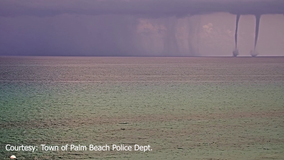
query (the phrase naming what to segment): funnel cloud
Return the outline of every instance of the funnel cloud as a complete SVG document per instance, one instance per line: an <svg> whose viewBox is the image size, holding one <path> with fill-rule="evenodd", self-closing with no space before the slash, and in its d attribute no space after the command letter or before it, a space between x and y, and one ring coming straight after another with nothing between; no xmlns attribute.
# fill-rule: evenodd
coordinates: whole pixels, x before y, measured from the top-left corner
<svg viewBox="0 0 284 160"><path fill-rule="evenodd" d="M233 56L236 57L237 57L237 56L239 53L237 44L238 40L238 29L239 23L240 15L239 13L236 17L236 21L235 36L235 49L233 51Z"/></svg>
<svg viewBox="0 0 284 160"><path fill-rule="evenodd" d="M256 21L255 33L255 37L254 50L256 49L257 41L258 41L259 27L261 15L255 15Z"/></svg>
<svg viewBox="0 0 284 160"><path fill-rule="evenodd" d="M255 31L254 47L254 48L250 53L252 57L255 57L259 54L256 50L257 43L258 39L259 32L259 28L261 15L255 15L256 22Z"/></svg>

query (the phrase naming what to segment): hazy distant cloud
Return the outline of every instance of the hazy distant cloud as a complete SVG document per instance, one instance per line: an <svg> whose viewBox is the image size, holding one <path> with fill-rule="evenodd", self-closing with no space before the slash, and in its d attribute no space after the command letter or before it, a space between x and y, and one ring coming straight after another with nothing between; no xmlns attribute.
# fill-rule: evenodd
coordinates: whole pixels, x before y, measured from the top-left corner
<svg viewBox="0 0 284 160"><path fill-rule="evenodd" d="M29 15L40 16L51 16L61 14L89 14L93 15L106 14L119 14L136 15L152 17L171 16L183 17L189 14L203 14L217 12L227 12L235 14L284 14L284 0L22 0L0 0L0 16L7 16Z"/></svg>
<svg viewBox="0 0 284 160"><path fill-rule="evenodd" d="M152 24L149 20L145 19L141 19L140 18L139 23L137 27L137 32L142 34L146 34L161 33L166 32L167 29L166 28L164 25Z"/></svg>
<svg viewBox="0 0 284 160"><path fill-rule="evenodd" d="M211 33L213 29L213 24L212 23L208 23L208 24L202 26L202 27L206 33Z"/></svg>

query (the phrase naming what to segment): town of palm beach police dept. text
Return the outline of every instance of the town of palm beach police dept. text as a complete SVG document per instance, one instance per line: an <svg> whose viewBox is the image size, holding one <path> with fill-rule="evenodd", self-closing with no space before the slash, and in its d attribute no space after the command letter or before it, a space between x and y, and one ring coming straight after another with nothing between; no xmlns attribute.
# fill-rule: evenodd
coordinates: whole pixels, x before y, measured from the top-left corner
<svg viewBox="0 0 284 160"><path fill-rule="evenodd" d="M148 151L152 151L151 146L149 145L140 145L136 144L132 145L121 144L117 144L107 145L109 144L101 145L97 145L91 144L87 145L75 144L69 144L58 146L60 145L54 145L42 144L38 146L26 145L15 145L7 144L5 147L6 151L25 151L29 152L44 151L140 151L144 152Z"/></svg>

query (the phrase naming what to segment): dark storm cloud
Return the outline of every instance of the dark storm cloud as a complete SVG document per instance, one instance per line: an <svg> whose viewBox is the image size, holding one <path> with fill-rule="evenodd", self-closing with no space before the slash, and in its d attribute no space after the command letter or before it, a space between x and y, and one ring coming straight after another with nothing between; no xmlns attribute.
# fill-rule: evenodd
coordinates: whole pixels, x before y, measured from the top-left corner
<svg viewBox="0 0 284 160"><path fill-rule="evenodd" d="M174 15L179 17L191 14L204 14L216 12L228 12L234 14L284 14L284 0L59 0L50 0L46 1L38 0L27 0L23 1L17 0L2 0L0 3L0 15L3 16L29 15L40 16L51 16L61 14L89 14L93 15L106 14L121 14L136 15L157 17L164 16L170 16Z"/></svg>
<svg viewBox="0 0 284 160"><path fill-rule="evenodd" d="M157 55L176 56L182 52L178 40L176 36L179 19L183 17L187 17L188 37L186 41L188 45L185 55L190 56L198 56L198 47L200 16L202 14L208 14L216 12L226 12L239 15L248 14L258 15L267 14L284 14L284 0L0 0L0 55L96 55L109 56L133 55L150 56ZM164 31L159 34L160 38L153 39L154 31L149 35L144 35L142 30L139 34L136 27L141 25L141 19L146 20L144 28L151 30L158 26L164 26ZM151 22L151 26L147 26L147 21ZM154 43L158 40L164 41L160 43ZM141 38L142 35L146 39Z"/></svg>

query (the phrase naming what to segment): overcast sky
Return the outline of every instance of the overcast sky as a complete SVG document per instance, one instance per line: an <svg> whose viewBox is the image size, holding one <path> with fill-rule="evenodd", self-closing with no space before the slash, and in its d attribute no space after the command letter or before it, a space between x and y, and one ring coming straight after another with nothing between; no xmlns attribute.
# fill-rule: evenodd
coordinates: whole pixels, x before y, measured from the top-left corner
<svg viewBox="0 0 284 160"><path fill-rule="evenodd" d="M238 47L240 51L240 55L249 55L250 50L254 49L255 23L255 15L261 15L258 43L256 48L261 55L284 55L284 0L59 0L0 0L0 55L88 55L111 56L187 56L224 55L231 56L235 46L234 41L235 32L236 14L241 14L238 35Z"/></svg>

